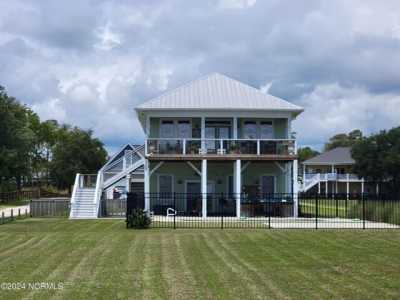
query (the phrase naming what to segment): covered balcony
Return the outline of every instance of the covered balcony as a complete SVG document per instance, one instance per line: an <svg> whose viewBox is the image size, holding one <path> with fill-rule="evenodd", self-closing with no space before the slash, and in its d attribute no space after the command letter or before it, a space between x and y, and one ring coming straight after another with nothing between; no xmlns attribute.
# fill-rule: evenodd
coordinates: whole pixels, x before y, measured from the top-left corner
<svg viewBox="0 0 400 300"><path fill-rule="evenodd" d="M296 141L292 139L219 139L181 138L177 139L169 138L148 138L145 145L146 147L145 152L147 157L154 160L158 159L167 160L192 160L209 158L210 159L242 159L267 160L292 160L296 158Z"/></svg>

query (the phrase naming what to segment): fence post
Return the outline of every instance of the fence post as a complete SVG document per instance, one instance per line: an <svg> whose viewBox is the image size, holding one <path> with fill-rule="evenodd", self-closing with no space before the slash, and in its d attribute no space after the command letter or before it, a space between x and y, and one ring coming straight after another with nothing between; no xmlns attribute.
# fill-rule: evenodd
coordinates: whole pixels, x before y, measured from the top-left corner
<svg viewBox="0 0 400 300"><path fill-rule="evenodd" d="M21 216L21 212L19 207L18 212L18 218L22 217Z"/></svg>
<svg viewBox="0 0 400 300"><path fill-rule="evenodd" d="M173 224L173 228L176 229L176 211L177 213L176 206L176 193L174 192L173 194L174 208Z"/></svg>
<svg viewBox="0 0 400 300"><path fill-rule="evenodd" d="M4 221L5 216L4 212L2 212L1 223L2 224L4 224L5 220Z"/></svg>
<svg viewBox="0 0 400 300"><path fill-rule="evenodd" d="M315 229L318 229L318 194L317 192L315 199L315 227L316 225Z"/></svg>
<svg viewBox="0 0 400 300"><path fill-rule="evenodd" d="M336 212L335 211L336 217L337 219L338 217L338 194L336 193L335 197L334 195L335 198Z"/></svg>
<svg viewBox="0 0 400 300"><path fill-rule="evenodd" d="M267 206L268 220L268 229L271 229L271 201L270 197L266 197L267 202Z"/></svg>
<svg viewBox="0 0 400 300"><path fill-rule="evenodd" d="M362 199L361 197L362 201L362 215L363 225L363 229L365 229L365 201L363 193L362 195Z"/></svg>
<svg viewBox="0 0 400 300"><path fill-rule="evenodd" d="M223 219L224 215L224 196L222 192L221 194L220 203L221 219L221 229L225 228L224 227Z"/></svg>
<svg viewBox="0 0 400 300"><path fill-rule="evenodd" d="M13 209L11 209L11 222L13 219Z"/></svg>

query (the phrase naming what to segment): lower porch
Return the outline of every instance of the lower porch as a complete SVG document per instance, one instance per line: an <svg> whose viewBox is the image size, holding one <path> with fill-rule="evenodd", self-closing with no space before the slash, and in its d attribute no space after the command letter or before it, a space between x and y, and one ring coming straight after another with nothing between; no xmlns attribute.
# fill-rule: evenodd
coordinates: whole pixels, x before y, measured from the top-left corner
<svg viewBox="0 0 400 300"><path fill-rule="evenodd" d="M156 215L168 215L206 217L218 216L253 217L272 215L273 216L296 216L296 197L298 191L294 192L294 174L292 161L277 162L251 161L218 161L204 160L200 162L180 161L147 162L145 169L145 191L144 195L145 209Z"/></svg>

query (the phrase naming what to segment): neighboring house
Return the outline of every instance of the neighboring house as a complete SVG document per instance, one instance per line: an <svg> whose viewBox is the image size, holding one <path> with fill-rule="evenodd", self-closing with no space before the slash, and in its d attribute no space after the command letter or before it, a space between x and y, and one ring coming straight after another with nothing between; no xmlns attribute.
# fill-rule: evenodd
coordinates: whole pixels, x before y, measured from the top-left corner
<svg viewBox="0 0 400 300"><path fill-rule="evenodd" d="M82 202L79 198L85 185L80 178L85 176L77 176L74 192L71 218L88 217L97 217L100 196L104 189L107 197L111 197L116 188L130 190L143 188L145 209L157 214L166 214L166 209L175 205L178 212L203 217L212 216L218 213L220 195L224 194L226 210L233 216L239 217L247 214L245 202L265 202L267 195L275 194L274 201L292 202L291 216L297 216L297 151L296 140L292 138L291 123L304 109L282 99L266 94L255 88L223 75L215 73L201 78L165 93L136 107L137 115L145 133L145 144L139 152L137 147L127 146L111 159L107 163L98 174L96 184L87 198L93 199L90 211L79 210ZM132 186L132 182L137 182L136 186Z"/></svg>
<svg viewBox="0 0 400 300"><path fill-rule="evenodd" d="M355 193L374 192L378 187L369 183L366 183L363 178L359 178L357 175L352 173L352 169L355 162L351 155L351 147L338 147L303 162L303 174L302 178L303 182L300 186L300 190L304 192L317 192L322 194L343 193Z"/></svg>

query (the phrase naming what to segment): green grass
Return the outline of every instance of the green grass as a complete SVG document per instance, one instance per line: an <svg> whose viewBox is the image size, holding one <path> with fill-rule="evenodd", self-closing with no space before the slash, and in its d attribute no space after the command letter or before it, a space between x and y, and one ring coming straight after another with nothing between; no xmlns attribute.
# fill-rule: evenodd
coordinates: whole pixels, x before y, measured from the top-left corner
<svg viewBox="0 0 400 300"><path fill-rule="evenodd" d="M78 299L89 298L112 299L201 299L230 298L253 299L257 298L298 299L344 298L351 299L398 298L400 291L400 231L360 231L266 230L173 229L127 230L123 220L70 221L66 219L25 219L0 226L0 283L61 282L65 287L61 290L0 290L0 299Z"/></svg>

